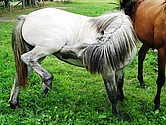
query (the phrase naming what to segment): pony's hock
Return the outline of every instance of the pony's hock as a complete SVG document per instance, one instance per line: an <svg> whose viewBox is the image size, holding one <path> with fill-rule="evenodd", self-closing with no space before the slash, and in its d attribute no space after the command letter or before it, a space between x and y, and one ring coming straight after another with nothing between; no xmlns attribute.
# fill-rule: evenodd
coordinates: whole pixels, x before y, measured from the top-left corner
<svg viewBox="0 0 166 125"><path fill-rule="evenodd" d="M13 31L12 40L13 49L15 57L16 67L16 75L11 93L10 100L10 104L11 108L17 108L19 103L18 101L20 89L20 86L26 87L27 75L32 70L39 74L43 82L42 87L46 94L52 85L52 74L50 73L41 66L39 62L40 60L45 58L47 55L52 54L62 61L69 63L73 65L82 67L87 68L88 71L92 73L101 73L108 95L108 97L112 104L112 113L119 117L119 113L117 105L117 99L123 100L124 96L122 87L123 87L124 74L123 70L127 65L131 63L135 56L137 51L137 38L133 28L132 23L129 17L122 11L112 13L108 13L98 17L89 17L53 8L46 8L39 10L35 11L26 16L21 16L18 21Z"/></svg>

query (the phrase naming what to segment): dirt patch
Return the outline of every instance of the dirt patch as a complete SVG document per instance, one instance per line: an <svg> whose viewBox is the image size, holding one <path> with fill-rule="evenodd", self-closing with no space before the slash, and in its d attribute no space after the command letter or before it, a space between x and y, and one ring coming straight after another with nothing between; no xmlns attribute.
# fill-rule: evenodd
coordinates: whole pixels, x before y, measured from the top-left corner
<svg viewBox="0 0 166 125"><path fill-rule="evenodd" d="M7 17L0 17L0 22L13 22L17 20L15 18Z"/></svg>

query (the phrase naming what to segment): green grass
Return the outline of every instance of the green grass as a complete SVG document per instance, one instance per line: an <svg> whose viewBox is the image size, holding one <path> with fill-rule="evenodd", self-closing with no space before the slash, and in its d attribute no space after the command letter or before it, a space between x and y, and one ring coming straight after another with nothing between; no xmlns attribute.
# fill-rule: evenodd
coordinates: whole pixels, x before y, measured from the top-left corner
<svg viewBox="0 0 166 125"><path fill-rule="evenodd" d="M139 88L139 83L137 79L137 56L130 66L126 67L125 73L124 94L127 99L122 102L118 102L118 106L123 120L119 120L114 116L112 115L110 105L103 82L100 75L93 76L84 69L80 68L61 62L52 56L48 56L43 62L42 65L50 72L54 75L53 88L47 95L44 95L40 84L40 77L34 73L29 76L29 84L26 90L21 90L20 99L21 108L16 110L10 109L8 102L15 72L15 67L13 53L11 47L11 34L14 26L14 22L0 22L0 96L0 121L1 125L29 125L33 124L35 125L39 124L48 125L70 125L68 124L77 125L94 125L99 124L106 125L111 124L109 125L117 124L122 125L135 124L154 125L158 124L163 125L166 123L166 95L166 89L164 86L161 96L161 109L160 113L152 111L154 106L153 101L156 91L157 65L157 54L152 51L148 52L144 65L144 77L146 84L149 87L145 90ZM70 3L66 4L60 3L47 3L48 6L64 7L65 10L89 16L96 16L111 10L114 6L110 4L109 0L98 1L92 0L91 2L79 0L75 3ZM27 9L24 11L16 10L9 13L5 12L5 16L12 17L16 17L21 14L27 14L35 9Z"/></svg>

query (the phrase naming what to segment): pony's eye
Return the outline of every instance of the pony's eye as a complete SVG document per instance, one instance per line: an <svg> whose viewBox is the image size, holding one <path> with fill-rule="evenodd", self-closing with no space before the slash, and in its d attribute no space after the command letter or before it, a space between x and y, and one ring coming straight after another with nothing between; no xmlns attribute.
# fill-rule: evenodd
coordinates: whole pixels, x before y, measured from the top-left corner
<svg viewBox="0 0 166 125"><path fill-rule="evenodd" d="M104 35L104 30L101 30L101 34Z"/></svg>

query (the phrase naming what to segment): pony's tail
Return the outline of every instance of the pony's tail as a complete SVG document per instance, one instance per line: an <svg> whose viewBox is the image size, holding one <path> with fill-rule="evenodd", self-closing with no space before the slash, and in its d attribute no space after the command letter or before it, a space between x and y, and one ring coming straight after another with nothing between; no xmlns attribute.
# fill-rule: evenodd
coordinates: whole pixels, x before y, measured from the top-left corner
<svg viewBox="0 0 166 125"><path fill-rule="evenodd" d="M135 4L134 0L119 0L120 4L120 9L124 11L126 15L130 16L131 17L133 9L134 9L134 2Z"/></svg>
<svg viewBox="0 0 166 125"><path fill-rule="evenodd" d="M25 43L22 36L22 26L26 18L26 16L20 16L18 19L18 20L17 24L16 24L12 34L12 48L14 53L15 61L15 65L18 78L19 84L24 88L25 88L27 83L28 71L27 66L21 59L21 55L26 52L25 45Z"/></svg>

